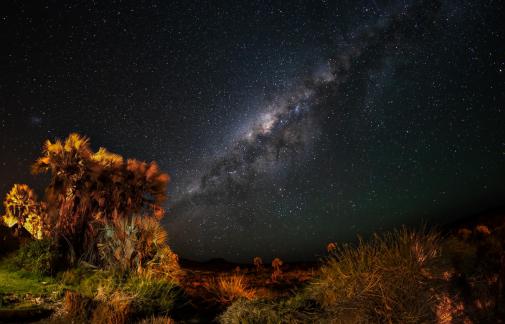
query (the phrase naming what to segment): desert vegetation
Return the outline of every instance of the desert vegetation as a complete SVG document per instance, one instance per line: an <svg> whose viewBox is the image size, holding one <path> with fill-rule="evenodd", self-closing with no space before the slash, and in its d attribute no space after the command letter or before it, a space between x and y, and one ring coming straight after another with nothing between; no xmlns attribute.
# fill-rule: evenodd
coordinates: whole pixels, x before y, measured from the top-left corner
<svg viewBox="0 0 505 324"><path fill-rule="evenodd" d="M251 264L231 264L223 261L206 264L180 260L167 243L168 234L161 224L169 176L158 168L157 164L128 159L101 148L95 152L91 149L88 138L73 133L66 139L46 142L32 170L35 174L47 173L50 181L41 200L27 184L15 184L5 197L4 204L5 214L1 217L5 248L11 242L17 242L8 254L5 250L0 260L0 318L15 321L29 321L44 318L51 322L98 323L171 323L179 321L235 323L466 323L492 322L504 317L505 295L505 216L501 214L493 218L453 225L449 228L431 229L427 227L415 230L403 227L348 243L331 242L326 245L326 255L316 263L287 263L277 257L265 264L259 256L252 258Z"/></svg>
<svg viewBox="0 0 505 324"><path fill-rule="evenodd" d="M404 228L372 237L368 240L359 239L356 245L330 243L328 253L314 277L291 294L272 298L264 296L250 300L240 299L231 304L219 317L220 323L434 323L471 323L492 322L503 316L504 302L503 287L505 266L504 262L505 226L502 215L498 224L493 231L487 225L477 225L473 229L463 228L441 236L440 231L428 230L415 231Z"/></svg>
<svg viewBox="0 0 505 324"><path fill-rule="evenodd" d="M172 308L178 296L178 282L181 272L176 254L172 252L166 241L167 233L159 223L164 215L162 205L166 198L166 188L170 177L161 171L155 162L147 163L132 159L126 159L101 147L96 153L91 149L88 138L72 133L64 141L46 141L41 154L32 167L33 174L48 173L50 178L43 200L38 201L34 191L24 184L15 184L4 200L5 214L1 220L5 226L13 228L13 237L19 236L20 228L25 230L33 237L16 252L3 258L3 265L11 272L28 272L40 277L48 276L55 285L54 298L63 300L62 315L88 322L122 323L140 316L166 315ZM2 292L2 304L7 303L3 295L9 292Z"/></svg>

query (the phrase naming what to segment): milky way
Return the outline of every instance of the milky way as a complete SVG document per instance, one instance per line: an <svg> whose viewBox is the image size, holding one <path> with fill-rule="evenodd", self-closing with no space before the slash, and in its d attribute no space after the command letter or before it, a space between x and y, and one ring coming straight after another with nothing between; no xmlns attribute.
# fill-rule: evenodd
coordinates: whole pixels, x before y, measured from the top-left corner
<svg viewBox="0 0 505 324"><path fill-rule="evenodd" d="M46 139L64 138L73 131L90 137L94 150L101 146L126 157L155 162L172 177L165 221L171 246L182 258L198 259L223 258L233 261L249 261L255 256L288 260L318 259L329 241L349 241L404 224L416 226L425 221L439 225L504 204L505 198L505 35L502 28L505 2L493 0L387 0L326 1L300 0L286 2L238 1L155 1L145 2L82 1L78 4L65 2L19 1L5 2L9 8L0 12L0 35L2 40L0 84L0 197L5 195L13 183L27 183L42 196L48 179L30 175L30 168Z"/></svg>
<svg viewBox="0 0 505 324"><path fill-rule="evenodd" d="M345 141L345 137L326 134L339 128L348 134L354 130L349 129L349 118L345 109L345 86L349 83L361 83L373 73L384 69L387 64L384 60L389 50L405 42L405 36L413 29L427 33L440 10L440 4L436 2L429 3L419 3L409 8L404 8L371 26L363 28L345 43L340 45L333 56L321 67L312 70L299 85L285 93L278 94L258 111L256 118L246 124L230 146L225 148L216 156L201 164L197 174L191 174L189 183L174 195L170 225L174 230L175 240L179 242L184 238L198 250L214 249L227 250L226 256L233 258L243 258L265 250L275 251L279 249L285 254L296 253L296 248L282 245L287 235L302 238L313 233L309 224L318 221L322 216L310 214L311 204L319 200L306 190L307 181L317 181L310 174L305 178L307 169L321 176L326 176L338 185L338 177L333 172L338 163L328 166L327 170L310 170L318 167L313 163L316 158L345 159L334 148L339 141ZM245 249L241 246L233 246L228 242L237 242L241 236L252 244L253 248ZM344 222L354 235L355 221ZM325 198L335 203L339 193L332 198ZM319 143L325 137L330 143ZM360 112L350 112L357 117ZM334 153L325 155L330 149ZM333 188L322 189L331 192Z"/></svg>

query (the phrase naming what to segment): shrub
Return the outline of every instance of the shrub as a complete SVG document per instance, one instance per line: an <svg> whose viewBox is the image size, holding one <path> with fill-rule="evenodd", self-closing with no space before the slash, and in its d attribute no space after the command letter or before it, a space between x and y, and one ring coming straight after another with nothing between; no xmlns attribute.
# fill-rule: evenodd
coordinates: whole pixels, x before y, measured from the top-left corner
<svg viewBox="0 0 505 324"><path fill-rule="evenodd" d="M263 262L261 258L262 257L254 257L253 262L254 265L256 269L256 272L260 273L263 268Z"/></svg>
<svg viewBox="0 0 505 324"><path fill-rule="evenodd" d="M176 301L180 294L180 290L176 284L170 281L163 279L151 278L149 279L138 276L131 276L121 289L133 297L132 302L132 309L137 314L146 314L146 315L159 313L166 314L174 308Z"/></svg>
<svg viewBox="0 0 505 324"><path fill-rule="evenodd" d="M130 295L122 293L120 290L111 295L107 300L99 302L95 309L93 311L91 315L91 323L96 324L121 324L129 322L131 314L131 306L132 298Z"/></svg>
<svg viewBox="0 0 505 324"><path fill-rule="evenodd" d="M275 304L260 300L249 301L244 299L238 299L229 306L224 313L220 315L218 319L220 323L228 324L251 323L263 323L267 324L274 323L281 323L282 320L278 311L275 306Z"/></svg>
<svg viewBox="0 0 505 324"><path fill-rule="evenodd" d="M273 271L271 277L271 278L274 283L282 274L282 270L281 268L283 264L282 260L278 258L274 258L276 259L273 259L271 264L273 269Z"/></svg>
<svg viewBox="0 0 505 324"><path fill-rule="evenodd" d="M64 309L66 313L92 323L122 323L129 322L134 318L156 314L166 314L173 309L181 291L176 284L168 280L156 278L147 278L143 276L133 275L124 276L117 273L98 270L93 272L77 269L67 271L61 276L71 283L77 292L68 292L65 298ZM84 305L81 310L76 301L82 301Z"/></svg>
<svg viewBox="0 0 505 324"><path fill-rule="evenodd" d="M59 260L58 249L54 247L54 242L49 239L44 239L38 240L31 241L21 246L17 253L15 260L16 265L21 268L41 275L50 275L54 273L57 267L57 264Z"/></svg>
<svg viewBox="0 0 505 324"><path fill-rule="evenodd" d="M148 278L162 278L174 282L178 282L180 277L183 273L179 265L178 260L178 256L165 244L158 248L155 254L151 260L147 262L145 271L143 273L144 276Z"/></svg>
<svg viewBox="0 0 505 324"><path fill-rule="evenodd" d="M153 217L132 217L130 220L118 219L111 224L105 226L98 245L101 259L106 268L125 274L125 273L134 272L150 277L161 277L175 282L180 274L180 269L177 255L171 251L166 242L167 233L161 226L158 220Z"/></svg>
<svg viewBox="0 0 505 324"><path fill-rule="evenodd" d="M289 298L274 301L257 299L250 300L244 299L238 299L231 304L218 318L218 322L227 324L254 323L263 324L294 323L326 323L331 322L332 318L324 318L324 314L322 310L314 310L310 300L307 299L302 292Z"/></svg>
<svg viewBox="0 0 505 324"><path fill-rule="evenodd" d="M236 299L218 319L223 323L421 323L434 322L437 302L431 289L430 272L439 267L439 236L431 232L414 232L404 229L380 236L376 235L368 243L360 240L358 246L337 245L321 268L321 274L310 282L308 286L297 292L291 297L272 301Z"/></svg>
<svg viewBox="0 0 505 324"><path fill-rule="evenodd" d="M166 190L170 177L165 173L161 172L155 162L148 163L130 159L126 160L120 155L111 153L103 148L94 153L87 138L73 132L64 140L46 141L42 151L42 155L32 166L33 174L50 173L50 183L46 190L48 210L51 217L50 222L53 226L53 234L57 239L68 243L68 253L73 261L83 257L91 263L95 262L98 236L103 225L119 219L130 219L134 214L148 215L159 220L165 213L161 206L166 199Z"/></svg>
<svg viewBox="0 0 505 324"><path fill-rule="evenodd" d="M208 290L215 296L218 301L223 304L229 304L235 300L240 298L251 299L255 296L256 293L255 290L248 288L245 276L239 274L235 274L231 275L223 275L215 279L210 281Z"/></svg>
<svg viewBox="0 0 505 324"><path fill-rule="evenodd" d="M329 257L321 269L321 275L311 283L308 289L310 296L332 317L352 322L388 322L409 323L430 322L434 319L435 301L428 289L427 269L432 265L439 255L439 236L433 233L415 232L403 229L381 236L375 235L370 242L366 243L361 240L356 248L345 245L337 247L333 256Z"/></svg>
<svg viewBox="0 0 505 324"><path fill-rule="evenodd" d="M80 293L73 291L66 291L63 302L63 310L65 317L68 317L72 319L72 321L85 321L89 316L90 311L93 307L93 301L89 298L80 294Z"/></svg>

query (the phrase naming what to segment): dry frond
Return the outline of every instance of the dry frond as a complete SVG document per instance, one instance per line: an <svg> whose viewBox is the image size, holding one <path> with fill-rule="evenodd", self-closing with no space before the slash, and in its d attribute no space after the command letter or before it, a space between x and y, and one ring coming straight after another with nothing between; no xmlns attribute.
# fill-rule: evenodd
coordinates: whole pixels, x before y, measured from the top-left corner
<svg viewBox="0 0 505 324"><path fill-rule="evenodd" d="M108 150L102 147L97 151L97 152L92 154L91 159L96 162L98 163L102 166L109 168L116 168L120 167L123 163L123 158L121 155L109 152Z"/></svg>
<svg viewBox="0 0 505 324"><path fill-rule="evenodd" d="M67 152L90 152L89 140L88 138L77 133L71 133L67 138L64 143L64 150Z"/></svg>

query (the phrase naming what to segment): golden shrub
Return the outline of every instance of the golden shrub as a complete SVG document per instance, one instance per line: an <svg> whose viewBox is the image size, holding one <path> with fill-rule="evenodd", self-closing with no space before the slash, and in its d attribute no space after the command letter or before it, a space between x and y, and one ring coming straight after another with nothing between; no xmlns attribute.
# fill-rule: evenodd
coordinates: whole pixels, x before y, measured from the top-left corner
<svg viewBox="0 0 505 324"><path fill-rule="evenodd" d="M230 275L222 275L217 278L210 281L208 288L220 303L225 304L229 304L236 300L240 298L251 299L255 297L256 291L253 289L248 288L247 281L244 275L238 274L234 274Z"/></svg>

